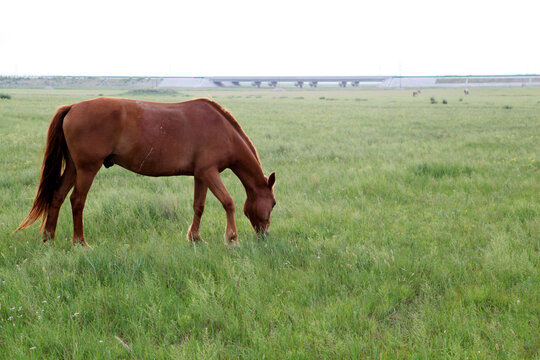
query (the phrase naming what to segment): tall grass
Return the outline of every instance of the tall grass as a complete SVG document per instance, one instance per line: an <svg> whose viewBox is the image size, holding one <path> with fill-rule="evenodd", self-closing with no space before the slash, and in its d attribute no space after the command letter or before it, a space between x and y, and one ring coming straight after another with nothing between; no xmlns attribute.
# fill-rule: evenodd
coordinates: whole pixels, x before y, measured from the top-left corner
<svg viewBox="0 0 540 360"><path fill-rule="evenodd" d="M69 200L61 210L56 245L41 245L36 227L12 234L31 206L38 179L45 134L52 114L58 106L97 96L91 91L56 91L9 90L16 96L0 105L0 358L78 359L97 358L259 358L274 359L361 358L533 359L539 357L539 283L540 185L539 179L540 89L530 88L479 89L461 102L459 90L426 90L424 96L448 99L448 106L433 106L398 91L362 89L291 90L277 95L269 90L228 90L190 90L191 96L211 96L234 114L258 149L266 173L277 172L276 195L278 202L272 218L271 235L265 240L257 239L246 218L237 210L241 247L230 249L221 244L226 219L220 203L209 194L200 232L209 245L190 245L184 238L192 216L192 178L152 178L135 175L115 166L98 172L85 208L85 231L93 251L71 246L71 218ZM222 176L239 210L246 196L239 180L228 170ZM184 95L139 94L142 100L185 101ZM100 89L107 96L121 94Z"/></svg>

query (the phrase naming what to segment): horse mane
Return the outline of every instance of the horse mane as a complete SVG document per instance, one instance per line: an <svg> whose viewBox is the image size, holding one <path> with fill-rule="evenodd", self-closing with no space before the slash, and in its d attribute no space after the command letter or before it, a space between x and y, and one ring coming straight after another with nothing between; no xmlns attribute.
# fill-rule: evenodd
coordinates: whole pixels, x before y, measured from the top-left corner
<svg viewBox="0 0 540 360"><path fill-rule="evenodd" d="M211 105L219 112L227 118L227 119L246 143L259 164L261 164L257 151L252 142L246 134L240 125L230 112L223 107L219 104L212 100L207 98L200 98L196 100L201 100Z"/></svg>

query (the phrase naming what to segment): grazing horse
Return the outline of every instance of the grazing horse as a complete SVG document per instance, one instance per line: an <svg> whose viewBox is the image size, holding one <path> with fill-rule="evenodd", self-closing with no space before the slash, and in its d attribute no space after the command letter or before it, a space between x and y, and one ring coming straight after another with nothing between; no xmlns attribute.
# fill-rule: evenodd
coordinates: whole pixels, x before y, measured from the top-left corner
<svg viewBox="0 0 540 360"><path fill-rule="evenodd" d="M98 98L66 106L60 107L52 119L47 136L47 140L39 187L31 210L16 231L26 228L42 217L43 242L54 238L60 208L70 190L75 187L70 197L74 226L72 242L87 245L83 232L83 211L87 194L97 173L102 165L109 167L115 164L141 175L153 176L194 175L193 221L187 233L188 241L202 241L199 228L208 188L217 197L225 209L227 221L225 239L226 244L234 244L238 242L234 215L235 205L218 174L228 167L237 175L245 188L247 196L243 210L257 233L266 234L269 229L271 212L276 203L273 192L275 173L265 178L256 149L239 124L229 112L215 102L208 99L197 99L180 103L159 103L113 98Z"/></svg>
<svg viewBox="0 0 540 360"><path fill-rule="evenodd" d="M467 87L465 90L464 88L464 93L465 95L469 95L469 90Z"/></svg>
<svg viewBox="0 0 540 360"><path fill-rule="evenodd" d="M413 97L415 97L419 95L420 93L421 95L421 90L417 90L413 91Z"/></svg>

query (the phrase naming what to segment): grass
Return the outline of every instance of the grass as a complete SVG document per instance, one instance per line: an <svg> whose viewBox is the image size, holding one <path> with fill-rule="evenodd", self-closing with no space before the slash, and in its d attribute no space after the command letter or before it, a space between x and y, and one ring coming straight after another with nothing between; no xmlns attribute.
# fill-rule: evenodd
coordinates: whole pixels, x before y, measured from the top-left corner
<svg viewBox="0 0 540 360"><path fill-rule="evenodd" d="M85 231L93 251L71 246L71 218L69 200L60 213L56 245L41 245L36 227L12 234L31 206L39 175L44 139L51 116L58 106L98 96L97 90L11 90L12 100L0 103L0 358L78 359L97 358L224 358L309 359L318 358L437 359L539 359L540 298L539 283L540 186L539 177L540 88L478 88L462 102L460 90L427 88L422 97L414 98L402 90L320 88L316 89L288 89L278 95L267 89L191 89L189 94L138 94L138 99L180 101L193 97L211 96L234 114L257 147L266 173L277 172L276 196L279 203L273 213L270 237L258 241L241 210L245 195L239 180L228 170L222 176L236 203L241 246L230 250L221 243L226 217L218 201L209 194L200 232L209 245L192 247L184 238L192 216L192 179L188 177L156 178L141 177L115 166L100 171L89 194L85 214ZM448 106L430 106L429 97L448 99ZM119 90L98 90L105 96L126 96Z"/></svg>

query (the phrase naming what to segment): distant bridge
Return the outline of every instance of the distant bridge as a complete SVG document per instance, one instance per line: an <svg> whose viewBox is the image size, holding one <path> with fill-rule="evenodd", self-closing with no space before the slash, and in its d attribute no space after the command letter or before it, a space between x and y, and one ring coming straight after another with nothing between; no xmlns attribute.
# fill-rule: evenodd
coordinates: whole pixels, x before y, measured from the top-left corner
<svg viewBox="0 0 540 360"><path fill-rule="evenodd" d="M311 87L317 87L318 84L324 82L338 83L340 87L346 87L349 82L353 86L359 86L360 83L371 82L382 82L392 77L390 76L303 76L249 76L227 77L219 76L217 77L206 77L206 79L212 81L217 86L225 86L224 82L229 82L236 86L240 86L240 83L251 83L252 86L261 87L261 84L266 83L271 87L275 87L279 82L292 82L297 87L302 88L306 83Z"/></svg>

